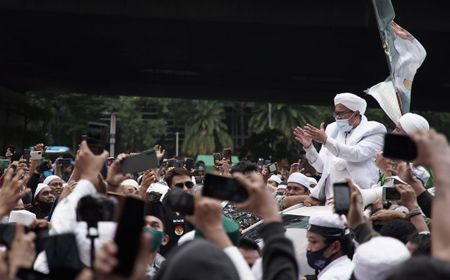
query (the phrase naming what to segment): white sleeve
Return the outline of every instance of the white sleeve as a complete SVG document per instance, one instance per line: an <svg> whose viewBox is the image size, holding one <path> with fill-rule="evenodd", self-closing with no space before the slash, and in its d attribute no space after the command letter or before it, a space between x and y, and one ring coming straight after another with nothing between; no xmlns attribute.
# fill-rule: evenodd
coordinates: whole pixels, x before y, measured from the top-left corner
<svg viewBox="0 0 450 280"><path fill-rule="evenodd" d="M314 168L317 172L321 173L323 172L323 168L324 166L323 161L313 144L311 144L308 148L304 148L304 149L306 153L305 155L310 165L314 167Z"/></svg>
<svg viewBox="0 0 450 280"><path fill-rule="evenodd" d="M222 250L226 253L233 263L238 273L241 280L255 280L254 274L252 272L250 268L240 252L237 247L233 246L230 246Z"/></svg>
<svg viewBox="0 0 450 280"><path fill-rule="evenodd" d="M339 158L341 158L351 162L359 162L364 161L371 158L374 158L376 154L382 150L384 138L384 134L380 133L363 138L355 145L352 145L341 143L334 139L328 136L326 143L324 145L332 154Z"/></svg>
<svg viewBox="0 0 450 280"><path fill-rule="evenodd" d="M51 226L50 235L59 234L69 232L74 232L77 224L76 217L76 210L79 200L83 197L87 195L94 194L97 192L94 186L90 181L86 180L80 180L77 184L72 192L68 196L58 203L55 209L51 219Z"/></svg>

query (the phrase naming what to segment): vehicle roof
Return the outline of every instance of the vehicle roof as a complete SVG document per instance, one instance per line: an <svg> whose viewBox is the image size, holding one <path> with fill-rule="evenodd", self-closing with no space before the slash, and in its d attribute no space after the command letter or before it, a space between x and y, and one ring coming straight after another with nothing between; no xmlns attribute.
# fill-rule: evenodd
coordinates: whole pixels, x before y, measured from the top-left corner
<svg viewBox="0 0 450 280"><path fill-rule="evenodd" d="M300 204L292 207L288 208L283 211L282 210L282 215L291 215L306 216L310 216L313 214L328 213L332 213L333 211L333 207L331 206L318 206L306 207L302 204Z"/></svg>

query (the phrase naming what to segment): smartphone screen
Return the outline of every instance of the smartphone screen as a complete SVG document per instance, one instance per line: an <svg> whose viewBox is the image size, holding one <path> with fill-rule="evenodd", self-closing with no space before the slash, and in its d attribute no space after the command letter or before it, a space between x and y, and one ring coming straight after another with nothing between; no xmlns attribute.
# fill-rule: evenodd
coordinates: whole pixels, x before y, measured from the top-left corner
<svg viewBox="0 0 450 280"><path fill-rule="evenodd" d="M136 173L150 169L159 167L159 162L156 153L153 149L149 149L140 153L129 156L122 160L122 172L125 174L129 173L131 174Z"/></svg>
<svg viewBox="0 0 450 280"><path fill-rule="evenodd" d="M102 153L106 147L108 139L109 134L108 129L108 125L107 125L103 123L93 122L89 122L88 125L87 134L83 137L86 141L89 147L94 154L98 155Z"/></svg>
<svg viewBox="0 0 450 280"><path fill-rule="evenodd" d="M411 161L417 158L417 147L415 143L411 139L409 136L405 135L393 134L389 133L385 135L383 151L383 156L387 158L404 160L407 161Z"/></svg>
<svg viewBox="0 0 450 280"><path fill-rule="evenodd" d="M342 214L346 215L349 209L350 203L350 190L348 184L344 182L339 182L341 183L335 183L333 184L334 194L334 202L335 212L338 214Z"/></svg>
<svg viewBox="0 0 450 280"><path fill-rule="evenodd" d="M214 153L213 156L214 160L214 164L216 165L222 160L222 156L221 153Z"/></svg>
<svg viewBox="0 0 450 280"><path fill-rule="evenodd" d="M129 277L132 274L139 249L140 246L144 223L144 202L139 199L131 197L124 197L123 206L119 216L118 224L114 239L115 242L118 248L117 256L118 264L113 271L117 274L125 277Z"/></svg>
<svg viewBox="0 0 450 280"><path fill-rule="evenodd" d="M203 189L201 193L205 196L238 203L246 201L248 198L248 192L236 179L217 175L207 173L205 176Z"/></svg>
<svg viewBox="0 0 450 280"><path fill-rule="evenodd" d="M400 200L401 196L397 189L394 187L383 187L383 199L387 201L395 201Z"/></svg>
<svg viewBox="0 0 450 280"><path fill-rule="evenodd" d="M274 163L268 166L268 168L270 173L273 173L277 171L277 165L278 164Z"/></svg>
<svg viewBox="0 0 450 280"><path fill-rule="evenodd" d="M223 157L229 161L231 161L232 153L232 152L231 148L225 148L223 151Z"/></svg>

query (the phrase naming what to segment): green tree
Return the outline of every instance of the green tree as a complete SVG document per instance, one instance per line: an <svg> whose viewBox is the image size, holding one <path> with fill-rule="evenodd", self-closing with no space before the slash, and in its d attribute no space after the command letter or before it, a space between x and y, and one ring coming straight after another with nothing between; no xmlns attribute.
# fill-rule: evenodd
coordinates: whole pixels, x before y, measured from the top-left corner
<svg viewBox="0 0 450 280"><path fill-rule="evenodd" d="M269 110L267 105L263 104L256 106L254 113L249 122L249 127L251 131L258 134L269 129L276 129L281 132L284 137L288 138L292 138L292 134L293 130L296 126L308 123L315 123L320 121L320 114L316 107L312 106L277 104L273 104L271 110L271 127L269 127Z"/></svg>
<svg viewBox="0 0 450 280"><path fill-rule="evenodd" d="M192 103L190 117L188 117L186 125L186 132L185 139L182 146L182 150L184 154L194 156L198 154L210 154L218 150L219 148L228 147L232 148L233 142L228 132L228 128L224 121L224 110L223 103L216 101L193 101Z"/></svg>

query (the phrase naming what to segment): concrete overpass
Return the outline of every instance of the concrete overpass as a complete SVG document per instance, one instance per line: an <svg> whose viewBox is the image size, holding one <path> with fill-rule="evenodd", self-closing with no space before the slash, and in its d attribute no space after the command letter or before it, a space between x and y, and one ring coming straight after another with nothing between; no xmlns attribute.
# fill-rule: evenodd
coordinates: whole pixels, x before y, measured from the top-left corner
<svg viewBox="0 0 450 280"><path fill-rule="evenodd" d="M386 78L388 69L382 49L370 0L324 0L310 1L288 0L188 0L61 0L34 1L2 0L0 4L0 86L8 90L0 91L4 96L9 90L20 93L30 90L49 90L114 95L138 95L191 98L232 99L246 101L265 101L330 105L335 93L342 91L360 92ZM393 0L397 15L397 21L419 39L428 52L428 57L416 76L412 100L412 110L449 111L446 103L441 101L450 91L450 22L448 18L448 1L425 1Z"/></svg>

